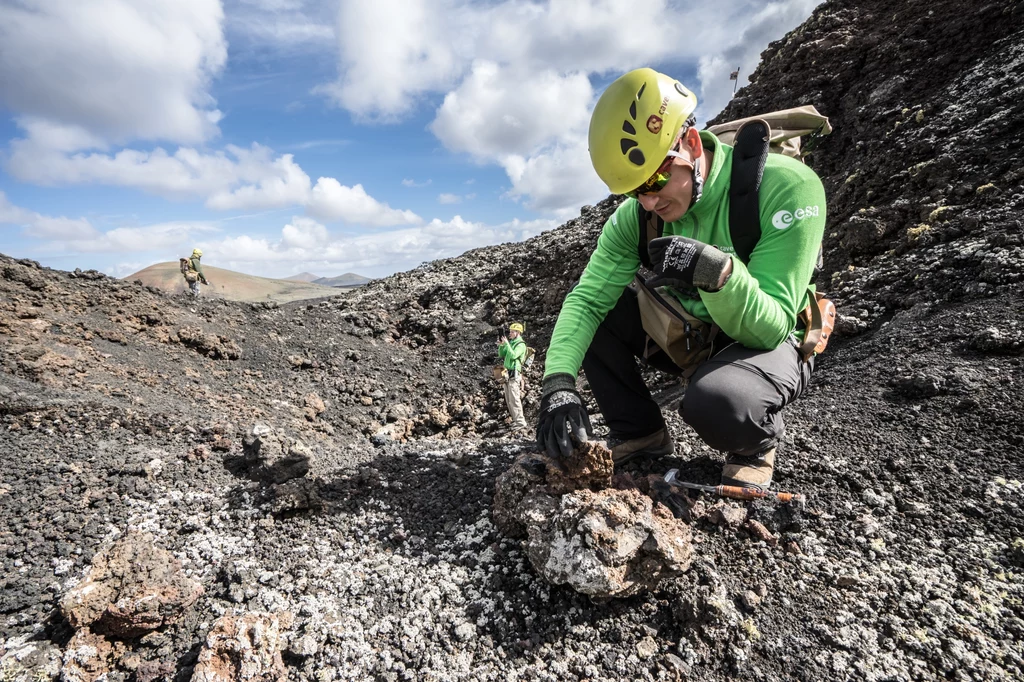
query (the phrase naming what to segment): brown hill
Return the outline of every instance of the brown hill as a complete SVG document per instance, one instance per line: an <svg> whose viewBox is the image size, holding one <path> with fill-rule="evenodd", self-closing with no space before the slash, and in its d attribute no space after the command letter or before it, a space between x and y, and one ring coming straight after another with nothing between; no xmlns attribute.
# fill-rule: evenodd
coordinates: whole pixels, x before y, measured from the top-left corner
<svg viewBox="0 0 1024 682"><path fill-rule="evenodd" d="M285 280L290 281L297 281L310 283L320 279L320 276L309 272L303 272L301 273L284 278Z"/></svg>
<svg viewBox="0 0 1024 682"><path fill-rule="evenodd" d="M338 295L338 290L331 287L305 282L260 277L205 265L203 268L211 284L200 289L205 296L245 302L273 301L280 303ZM182 293L187 289L177 262L163 262L152 265L124 278L129 281L141 281L144 285L155 287L170 293Z"/></svg>

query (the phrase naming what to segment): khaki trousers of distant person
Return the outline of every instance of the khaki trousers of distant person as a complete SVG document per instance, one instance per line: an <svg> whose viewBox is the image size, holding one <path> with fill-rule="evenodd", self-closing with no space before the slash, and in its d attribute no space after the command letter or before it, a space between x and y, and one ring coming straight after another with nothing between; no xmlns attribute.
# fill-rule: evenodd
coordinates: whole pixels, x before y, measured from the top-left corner
<svg viewBox="0 0 1024 682"><path fill-rule="evenodd" d="M514 376L510 375L505 379L504 395L509 412L512 420L512 429L524 429L528 427L524 415L521 401L522 383L522 375L517 372Z"/></svg>

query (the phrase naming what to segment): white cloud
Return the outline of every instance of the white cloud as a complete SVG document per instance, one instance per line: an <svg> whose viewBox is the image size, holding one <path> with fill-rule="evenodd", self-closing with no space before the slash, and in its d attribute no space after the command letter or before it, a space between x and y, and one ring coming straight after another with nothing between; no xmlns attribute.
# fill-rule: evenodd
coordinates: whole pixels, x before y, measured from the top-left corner
<svg viewBox="0 0 1024 682"><path fill-rule="evenodd" d="M329 176L319 178L315 186L290 154L275 156L269 148L256 144L247 149L229 145L223 151L204 153L183 146L172 155L160 147L149 151L125 149L113 154L95 152L69 154L36 146L31 138L12 141L8 170L21 180L43 184L102 184L134 188L171 198L203 198L209 208L217 210L255 210L304 205L310 215L318 219L376 226L386 226L421 223L422 219L412 211L396 209L369 196L360 184L348 188Z"/></svg>
<svg viewBox="0 0 1024 682"><path fill-rule="evenodd" d="M721 0L715 3L686 3L652 0L639 12L634 4L601 0L552 0L526 3L515 0L484 4L467 0L408 0L384 5L344 0L339 16L339 75L337 81L320 89L359 119L396 120L409 113L426 93L448 91L429 128L448 149L503 166L513 184L510 196L524 198L528 205L563 216L607 193L590 170L584 137L595 97L589 78L613 76L639 66L702 61L699 83L687 83L704 94L698 114L713 116L728 100L732 84L727 78L739 55L748 74L767 44L798 24L820 0L784 0L768 4L752 17L746 0ZM681 27L694 27L681 38Z"/></svg>
<svg viewBox="0 0 1024 682"><path fill-rule="evenodd" d="M567 220L577 214L581 205L592 203L607 196L609 190L599 179L590 162L585 135L581 134L576 139L529 157L511 156L503 160L503 165L513 185L507 194L514 198L524 197L528 206Z"/></svg>
<svg viewBox="0 0 1024 682"><path fill-rule="evenodd" d="M527 3L516 0L484 4L470 0L406 0L388 3L370 3L357 0L342 0L338 20L339 78L320 90L357 117L390 120L411 112L421 95L451 88L469 71L474 60L489 61L524 71L601 73L624 70L669 59L681 61L712 51L736 28L738 12L749 12L749 5L742 0L725 0L711 5L691 3L684 6L668 0L650 0L639 12L634 4L604 0L553 0ZM680 39L681 27L697 27L701 30L687 30L686 40Z"/></svg>
<svg viewBox="0 0 1024 682"><path fill-rule="evenodd" d="M456 204L462 202L462 197L458 195L449 193L441 193L438 197L438 202L442 204Z"/></svg>
<svg viewBox="0 0 1024 682"><path fill-rule="evenodd" d="M240 177L251 182L231 191L222 190L210 196L206 203L211 208L219 210L272 208L306 204L310 198L310 177L294 162L292 154L286 154L270 161L269 150L260 147L255 155L241 154L238 168Z"/></svg>
<svg viewBox="0 0 1024 682"><path fill-rule="evenodd" d="M329 242L329 235L326 227L309 218L296 216L292 218L292 222L284 227L282 231L282 244L289 248L314 249Z"/></svg>
<svg viewBox="0 0 1024 682"><path fill-rule="evenodd" d="M62 217L55 217L43 215L11 204L4 193L0 190L0 224L8 224L22 227L26 236L42 239L61 240L90 239L99 234L85 218L73 219Z"/></svg>
<svg viewBox="0 0 1024 682"><path fill-rule="evenodd" d="M471 72L458 88L447 94L429 128L448 149L468 153L481 158L499 158L511 154L532 152L542 145L579 134L587 129L593 96L591 85L586 75L578 72L562 75L550 69L538 71L518 71L485 60L473 63Z"/></svg>
<svg viewBox="0 0 1024 682"><path fill-rule="evenodd" d="M188 143L204 141L216 134L220 114L207 91L211 79L220 73L226 63L227 48L222 29L223 11L219 0L94 0L90 2L27 0L0 5L0 103L24 120L23 126L46 126L60 132L66 146L96 146L102 141L122 143L132 139L162 139Z"/></svg>
<svg viewBox="0 0 1024 682"><path fill-rule="evenodd" d="M452 31L463 13L456 2L412 0L389 2L366 2L362 0L342 0L338 17L338 32L340 56L339 71L341 75L336 82L321 86L318 90L349 111L358 120L393 120L413 110L419 95L450 86L459 75L466 58L457 53Z"/></svg>
<svg viewBox="0 0 1024 682"><path fill-rule="evenodd" d="M425 181L418 182L413 179L406 178L401 181L401 184L406 187L419 188L429 186L432 182L431 178Z"/></svg>
<svg viewBox="0 0 1024 682"><path fill-rule="evenodd" d="M259 46L271 45L280 48L327 49L335 42L334 15L329 10L329 3L307 2L303 0L228 0L227 20L230 31Z"/></svg>
<svg viewBox="0 0 1024 682"><path fill-rule="evenodd" d="M558 225L554 220L514 221L494 226L471 222L456 216L450 221L434 220L422 226L377 232L358 236L326 236L326 230L314 223L298 226L295 219L283 229L280 240L239 236L203 243L204 259L220 267L272 277L286 277L297 271L328 273L356 272L368 276L378 276L409 269L423 262L457 255L481 246L523 240ZM309 231L315 236L309 241L295 240L295 228Z"/></svg>
<svg viewBox="0 0 1024 682"><path fill-rule="evenodd" d="M110 230L86 239L56 239L47 244L49 248L75 253L138 253L156 251L168 252L174 250L185 252L192 248L190 244L195 235L218 231L215 225L203 222L178 221L138 227L123 227Z"/></svg>
<svg viewBox="0 0 1024 682"><path fill-rule="evenodd" d="M112 154L96 152L68 154L39 145L31 138L13 140L6 170L22 181L51 185L68 184L100 184L133 188L171 198L205 198L208 206L217 210L256 209L302 205L309 201L311 180L294 161L291 154L274 157L272 150L257 144L247 149L230 145L223 151L204 153L189 147L181 147L172 155L160 147L150 151L124 149Z"/></svg>
<svg viewBox="0 0 1024 682"><path fill-rule="evenodd" d="M119 262L103 270L107 274L119 278L123 278L133 274L143 269L152 264L152 262L148 261L134 260L136 261Z"/></svg>
<svg viewBox="0 0 1024 682"><path fill-rule="evenodd" d="M423 220L412 211L394 209L368 195L360 183L352 187L343 186L334 178L320 177L312 191L309 205L307 209L311 216L324 220L339 220L350 223L373 226L385 226L405 224L418 224Z"/></svg>

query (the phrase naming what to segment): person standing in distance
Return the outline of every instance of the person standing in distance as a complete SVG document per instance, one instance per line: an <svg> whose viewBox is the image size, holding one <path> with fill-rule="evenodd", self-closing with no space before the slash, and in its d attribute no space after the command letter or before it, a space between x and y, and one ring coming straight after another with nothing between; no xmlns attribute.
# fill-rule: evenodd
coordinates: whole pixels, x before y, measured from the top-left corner
<svg viewBox="0 0 1024 682"><path fill-rule="evenodd" d="M504 395L511 419L511 431L516 432L522 432L527 430L528 426L524 416L522 405L522 398L523 378L522 371L527 352L527 346L522 337L524 330L524 324L516 322L509 325L508 337L502 336L498 342L498 353L503 362L505 371L504 384Z"/></svg>

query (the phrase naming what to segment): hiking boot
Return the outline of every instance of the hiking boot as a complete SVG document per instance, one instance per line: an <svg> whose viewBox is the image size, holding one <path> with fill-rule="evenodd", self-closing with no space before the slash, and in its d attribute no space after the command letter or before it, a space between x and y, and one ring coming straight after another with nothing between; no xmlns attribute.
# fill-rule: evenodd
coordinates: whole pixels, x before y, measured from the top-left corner
<svg viewBox="0 0 1024 682"><path fill-rule="evenodd" d="M613 461L617 466L641 457L658 457L666 455L671 455L674 451L674 444L666 428L664 427L654 433L647 436L627 440L612 438L607 439L606 445L612 452Z"/></svg>
<svg viewBox="0 0 1024 682"><path fill-rule="evenodd" d="M745 487L765 491L771 485L776 448L772 448L761 455L745 456L733 454L728 455L722 471L721 480L722 485Z"/></svg>

